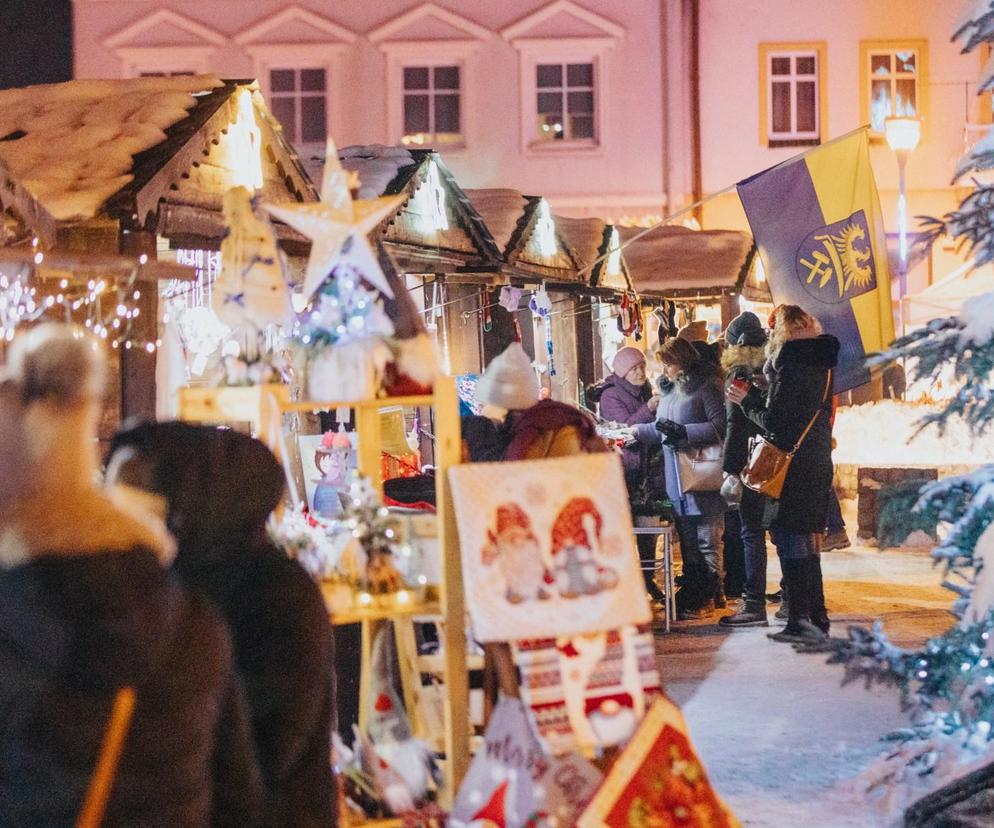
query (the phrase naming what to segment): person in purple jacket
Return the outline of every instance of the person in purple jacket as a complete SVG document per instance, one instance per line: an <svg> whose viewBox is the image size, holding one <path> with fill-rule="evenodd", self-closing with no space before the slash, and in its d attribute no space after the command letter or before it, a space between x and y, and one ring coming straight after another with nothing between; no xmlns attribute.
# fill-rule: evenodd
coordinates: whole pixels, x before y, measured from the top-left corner
<svg viewBox="0 0 994 828"><path fill-rule="evenodd" d="M587 398L598 403L600 418L629 426L654 422L660 398L648 383L646 358L640 350L630 346L619 349L612 362L612 372L597 386L588 390ZM651 457L659 449L633 443L622 450L622 457L626 483L631 496L638 492L646 477ZM654 570L656 537L639 535L637 541L647 591L654 600L662 602L663 596L654 580Z"/></svg>

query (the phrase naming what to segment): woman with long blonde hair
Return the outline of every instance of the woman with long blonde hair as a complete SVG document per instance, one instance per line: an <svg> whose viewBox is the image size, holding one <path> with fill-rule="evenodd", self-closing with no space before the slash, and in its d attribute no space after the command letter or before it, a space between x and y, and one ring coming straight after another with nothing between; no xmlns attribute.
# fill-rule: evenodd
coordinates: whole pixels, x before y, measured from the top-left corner
<svg viewBox="0 0 994 828"><path fill-rule="evenodd" d="M770 522L771 536L779 557L789 598L789 614L786 629L772 636L775 640L796 643L823 639L829 630L829 619L825 608L820 556L832 483L832 373L836 365L840 343L834 336L823 334L819 321L796 305L780 305L772 313L769 349L770 386L766 395L754 387L729 386L725 394L779 449L796 452L790 465L780 499L776 503Z"/></svg>

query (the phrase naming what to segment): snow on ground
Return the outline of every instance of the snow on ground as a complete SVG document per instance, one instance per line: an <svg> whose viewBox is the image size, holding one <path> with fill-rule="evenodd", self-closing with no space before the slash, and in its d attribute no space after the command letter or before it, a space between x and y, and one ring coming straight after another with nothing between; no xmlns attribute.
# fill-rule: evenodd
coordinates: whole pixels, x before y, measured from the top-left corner
<svg viewBox="0 0 994 828"><path fill-rule="evenodd" d="M656 639L666 691L681 705L694 741L716 788L748 828L772 828L804 824L817 828L864 828L896 824L883 804L868 801L852 780L887 749L879 737L907 724L894 690L878 687L868 690L861 685L841 686L842 667L826 664L826 656L797 654L791 647L769 641L766 634L777 629L770 605L771 628L724 631L712 623L681 624ZM858 548L823 555L827 597L836 636L842 636L847 624L865 624L880 616L898 644L913 646L951 626L950 593L938 586L939 576L925 550L880 551ZM768 571L770 590L780 577L774 555Z"/></svg>
<svg viewBox="0 0 994 828"><path fill-rule="evenodd" d="M57 220L93 218L109 197L132 180L133 156L164 141L165 130L184 118L197 101L194 96L222 85L215 76L178 76L111 80L81 80L0 91L0 160Z"/></svg>
<svg viewBox="0 0 994 828"><path fill-rule="evenodd" d="M878 467L885 466L923 465L932 467L994 463L994 441L988 437L974 440L966 423L957 418L950 420L942 437L933 425L915 436L920 420L928 414L937 412L940 406L885 400L859 406L839 408L832 433L838 443L832 457L835 463Z"/></svg>

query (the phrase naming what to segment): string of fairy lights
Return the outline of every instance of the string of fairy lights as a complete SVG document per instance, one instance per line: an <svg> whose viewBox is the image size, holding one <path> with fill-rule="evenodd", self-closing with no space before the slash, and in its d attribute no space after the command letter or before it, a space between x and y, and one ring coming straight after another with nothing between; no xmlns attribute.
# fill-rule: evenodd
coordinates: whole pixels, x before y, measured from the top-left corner
<svg viewBox="0 0 994 828"><path fill-rule="evenodd" d="M0 339L9 343L21 326L47 319L69 322L79 326L81 336L88 332L115 350L140 349L153 354L162 344L161 339L148 339L132 336L134 324L141 314L139 303L142 293L138 283L139 268L149 260L144 254L138 258L136 265L123 279L108 275L91 278L85 282L61 278L54 287L55 279L41 279L37 272L45 264L45 252L36 249L29 261L10 265L0 264ZM42 282L54 283L49 292L42 292Z"/></svg>

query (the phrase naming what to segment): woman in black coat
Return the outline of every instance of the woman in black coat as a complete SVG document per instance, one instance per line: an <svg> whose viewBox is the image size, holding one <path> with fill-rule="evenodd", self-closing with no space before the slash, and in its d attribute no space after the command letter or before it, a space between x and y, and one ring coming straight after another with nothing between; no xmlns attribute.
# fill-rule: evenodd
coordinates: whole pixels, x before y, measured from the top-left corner
<svg viewBox="0 0 994 828"><path fill-rule="evenodd" d="M740 406L727 402L728 421L724 446L723 469L726 476L725 486L740 491L739 514L739 534L743 548L745 573L744 604L737 613L720 618L719 625L734 627L768 626L765 595L767 563L766 530L763 524L766 500L763 495L742 486L739 477L748 460L750 440L761 432L759 427L748 418ZM754 381L762 385L762 373L766 358L767 335L758 317L750 312L744 312L730 322L725 332L726 347L722 355L722 365L726 372L725 389L735 382L750 387Z"/></svg>
<svg viewBox="0 0 994 828"><path fill-rule="evenodd" d="M118 434L113 441L109 471L117 480L164 496L167 523L179 543L174 569L185 584L207 597L219 610L231 629L237 671L244 685L266 793L265 824L269 826L335 826L337 804L330 760L330 743L334 711L333 648L329 618L319 588L297 562L291 560L267 538L266 521L282 497L286 478L278 461L261 442L234 431L174 422L139 425Z"/></svg>
<svg viewBox="0 0 994 828"><path fill-rule="evenodd" d="M769 391L765 396L754 387L745 391L732 384L726 394L781 450L790 451L801 441L790 465L771 526L771 536L779 555L790 600L787 628L772 638L793 643L821 639L828 633L829 621L825 608L820 556L833 476L831 411L832 407L831 374L837 363L839 343L835 337L821 334L820 323L797 306L780 306L775 310L770 356L773 371Z"/></svg>
<svg viewBox="0 0 994 828"><path fill-rule="evenodd" d="M123 687L134 688L135 705L101 825L106 826L254 826L261 820L262 788L244 699L234 670L231 641L221 619L205 599L188 593L166 569L173 549L163 526L148 515L136 518L98 488L95 444L102 399L102 366L90 341L76 338L68 326L41 326L13 344L6 370L0 373L0 825L71 826L76 823L101 750L116 694Z"/></svg>

